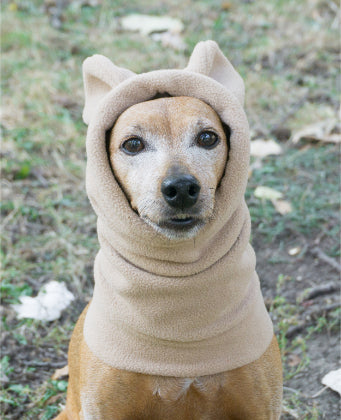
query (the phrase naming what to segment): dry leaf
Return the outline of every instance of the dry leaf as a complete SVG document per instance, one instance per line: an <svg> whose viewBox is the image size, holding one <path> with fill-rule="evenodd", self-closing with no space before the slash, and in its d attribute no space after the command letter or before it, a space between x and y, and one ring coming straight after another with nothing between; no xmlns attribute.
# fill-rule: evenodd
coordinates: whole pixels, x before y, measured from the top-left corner
<svg viewBox="0 0 341 420"><path fill-rule="evenodd" d="M341 395L341 367L340 369L332 371L331 371L322 378L322 384L330 388L335 391Z"/></svg>
<svg viewBox="0 0 341 420"><path fill-rule="evenodd" d="M63 368L57 369L55 371L51 378L53 380L57 380L64 377L67 377L69 373L68 366L69 365L65 365Z"/></svg>
<svg viewBox="0 0 341 420"><path fill-rule="evenodd" d="M269 187L263 186L259 186L255 189L254 194L254 196L261 199L271 200L277 200L281 198L282 198L282 193L276 190Z"/></svg>
<svg viewBox="0 0 341 420"><path fill-rule="evenodd" d="M284 215L292 212L292 207L290 202L283 200L272 200L272 202L274 206L278 213L279 213L282 215Z"/></svg>
<svg viewBox="0 0 341 420"><path fill-rule="evenodd" d="M284 215L292 212L292 207L289 201L283 200L280 199L283 197L283 194L280 192L272 188L260 186L255 189L254 196L258 198L260 198L264 200L270 200L275 208L278 212L279 214Z"/></svg>
<svg viewBox="0 0 341 420"><path fill-rule="evenodd" d="M281 200L282 196L284 195L280 192L276 190L269 187L262 186L258 186L255 190L254 192L254 196L261 199L270 200L274 206L277 212L281 214L282 215L288 214L288 213L292 212L292 208L291 203L285 200Z"/></svg>
<svg viewBox="0 0 341 420"><path fill-rule="evenodd" d="M169 31L165 32L152 34L151 37L154 41L157 41L161 42L162 46L166 48L169 47L175 50L181 51L185 50L187 46L186 44L178 33L173 33Z"/></svg>
<svg viewBox="0 0 341 420"><path fill-rule="evenodd" d="M121 24L123 29L133 31L137 31L144 35L148 35L155 32L164 32L168 31L174 33L180 33L183 31L184 27L183 23L179 20L166 16L157 16L138 14L134 14L123 17L121 20Z"/></svg>
<svg viewBox="0 0 341 420"><path fill-rule="evenodd" d="M341 143L341 125L336 118L331 118L312 125L310 125L295 133L294 134L291 139L292 143L296 144L302 139L325 142L334 143Z"/></svg>
<svg viewBox="0 0 341 420"><path fill-rule="evenodd" d="M278 155L282 153L282 149L281 146L274 141L272 140L265 140L260 139L256 140L252 140L250 146L250 150L251 156L260 157L258 158L263 158L270 155Z"/></svg>

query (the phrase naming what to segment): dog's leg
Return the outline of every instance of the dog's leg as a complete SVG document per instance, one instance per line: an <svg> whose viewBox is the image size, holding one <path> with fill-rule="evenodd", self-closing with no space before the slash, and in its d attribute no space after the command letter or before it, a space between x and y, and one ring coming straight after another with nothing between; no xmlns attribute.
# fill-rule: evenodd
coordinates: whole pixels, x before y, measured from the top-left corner
<svg viewBox="0 0 341 420"><path fill-rule="evenodd" d="M86 313L88 307L85 307L77 322L71 338L68 355L69 375L69 380L67 394L67 402L65 410L58 415L54 420L80 420L80 414L81 409L80 402L80 391L81 383L80 378L81 352L81 348L83 344L83 327Z"/></svg>
<svg viewBox="0 0 341 420"><path fill-rule="evenodd" d="M259 420L277 420L280 418L282 397L282 370L280 353L277 341L274 335L271 343L265 353L257 360L245 366L229 371L225 373L225 380L224 393L219 405L224 408L226 418L242 420L246 419Z"/></svg>

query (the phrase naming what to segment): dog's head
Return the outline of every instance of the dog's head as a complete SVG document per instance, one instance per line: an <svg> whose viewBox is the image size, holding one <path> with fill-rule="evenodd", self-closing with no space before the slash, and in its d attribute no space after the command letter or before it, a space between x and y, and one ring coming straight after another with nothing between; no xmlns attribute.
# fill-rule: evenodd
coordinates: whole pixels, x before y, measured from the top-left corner
<svg viewBox="0 0 341 420"><path fill-rule="evenodd" d="M129 70L117 66L105 57L98 55L86 59L83 66L85 93L84 121L89 125L87 140L87 172L86 183L88 195L95 210L102 221L106 220L123 241L135 236L139 249L146 237L150 243L170 245L166 238L185 240L197 237L199 244L216 233L230 218L243 198L247 181L249 152L249 137L247 120L243 110L244 94L244 85L240 76L213 41L204 41L196 46L185 70L158 70L137 75Z"/></svg>
<svg viewBox="0 0 341 420"><path fill-rule="evenodd" d="M189 97L167 97L139 103L129 108L120 115L109 135L109 143L108 148L110 160L114 174L126 195L133 209L149 224L161 233L170 238L192 238L212 217L216 190L223 175L228 154L230 132L228 127L223 125L215 111L208 105L197 99Z"/></svg>

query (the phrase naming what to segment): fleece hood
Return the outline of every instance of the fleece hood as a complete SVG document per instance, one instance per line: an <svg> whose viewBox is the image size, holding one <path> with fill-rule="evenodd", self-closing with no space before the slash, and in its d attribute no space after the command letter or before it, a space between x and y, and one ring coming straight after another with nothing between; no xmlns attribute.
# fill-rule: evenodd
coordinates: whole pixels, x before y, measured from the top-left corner
<svg viewBox="0 0 341 420"><path fill-rule="evenodd" d="M245 84L213 40L197 44L185 70L159 70L137 75L129 70L118 67L104 56L95 55L85 60L83 67L85 94L84 122L89 125L86 144L87 152L86 186L90 201L98 217L98 234L100 249L95 261L95 290L85 319L84 336L90 350L103 361L114 367L137 372L167 376L191 377L212 374L236 368L256 360L265 352L273 336L272 324L263 302L255 267L255 256L250 243L250 217L244 198L248 174L249 156L249 133L247 120L243 108ZM111 129L120 115L132 105L152 99L159 94L194 97L210 105L231 129L229 157L224 176L217 191L212 221L202 228L194 239L170 240L144 222L134 211L112 173L106 147L106 132Z"/></svg>

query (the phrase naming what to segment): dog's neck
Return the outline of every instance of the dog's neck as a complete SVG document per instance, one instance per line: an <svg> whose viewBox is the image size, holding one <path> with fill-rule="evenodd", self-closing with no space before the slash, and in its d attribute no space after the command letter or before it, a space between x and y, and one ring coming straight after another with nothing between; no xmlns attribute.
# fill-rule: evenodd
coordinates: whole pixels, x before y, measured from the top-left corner
<svg viewBox="0 0 341 420"><path fill-rule="evenodd" d="M100 217L97 224L98 236L102 251L108 258L115 253L129 263L146 272L154 275L178 278L197 274L210 268L229 252L242 235L248 240L250 233L249 213L244 201L230 218L226 224L211 230L209 226L203 229L196 238L184 240L170 240L165 237L161 240L147 243L143 237L135 236L131 237L118 230L112 231L106 220Z"/></svg>
<svg viewBox="0 0 341 420"><path fill-rule="evenodd" d="M272 326L264 305L255 268L255 255L249 243L250 223L248 211L244 201L226 224L207 241L203 241L204 235L196 245L191 247L184 243L158 249L145 243L134 242L134 238L124 238L111 233L104 220L99 219L98 230L101 247L95 263L95 291L86 318L84 331L87 344L96 355L107 363L118 368L150 374L193 377L222 372L248 363L261 355L273 337Z"/></svg>

